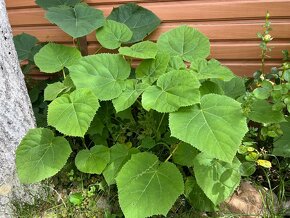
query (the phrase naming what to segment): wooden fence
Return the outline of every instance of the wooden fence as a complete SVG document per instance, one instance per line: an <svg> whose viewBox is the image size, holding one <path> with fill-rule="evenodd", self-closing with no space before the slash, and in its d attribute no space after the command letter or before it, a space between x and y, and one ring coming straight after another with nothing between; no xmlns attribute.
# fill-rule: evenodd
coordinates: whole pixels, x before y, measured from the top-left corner
<svg viewBox="0 0 290 218"><path fill-rule="evenodd" d="M112 8L127 2L134 2L153 11L162 21L162 25L149 37L153 40L157 39L160 34L181 24L186 24L191 26L197 28L209 37L211 42L211 57L215 58L232 69L235 74L250 76L256 70L260 68L260 56L259 41L257 38L257 32L261 32L267 10L270 12L273 31L270 33L274 38L270 45L273 49L266 63L268 68L281 64L282 53L280 52L284 49L290 50L290 0L185 0L181 1L161 0L139 0L134 1L122 0L115 1L111 0L86 0L87 3L103 11L106 16L111 12ZM35 4L34 0L6 0L8 15L15 35L24 32L35 36L41 41L54 41L62 43L72 43L72 38L55 26L51 25L44 17L45 12ZM89 51L93 52L98 46L93 32L87 38L89 45Z"/></svg>

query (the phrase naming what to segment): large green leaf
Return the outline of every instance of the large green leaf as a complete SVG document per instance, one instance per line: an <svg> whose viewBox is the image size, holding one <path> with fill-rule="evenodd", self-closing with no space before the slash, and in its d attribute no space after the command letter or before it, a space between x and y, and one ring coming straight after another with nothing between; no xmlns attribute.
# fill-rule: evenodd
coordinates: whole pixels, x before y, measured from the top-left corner
<svg viewBox="0 0 290 218"><path fill-rule="evenodd" d="M225 95L226 95L235 99L245 94L246 90L245 83L244 79L243 79L239 77L234 77L229 81L225 81L217 79L213 79L213 82L217 83L223 90Z"/></svg>
<svg viewBox="0 0 290 218"><path fill-rule="evenodd" d="M184 194L194 209L202 212L212 212L216 209L214 205L211 201L205 194L202 190L198 185L194 177L188 177L185 183L185 189Z"/></svg>
<svg viewBox="0 0 290 218"><path fill-rule="evenodd" d="M61 28L65 32L70 35L74 38L82 37L103 26L104 24L104 19L103 12L99 10L89 6L81 3L76 5L72 8L68 6L50 7L47 12L45 16L50 22L55 24Z"/></svg>
<svg viewBox="0 0 290 218"><path fill-rule="evenodd" d="M123 144L116 144L110 148L110 157L111 155L110 161L105 170L103 171L103 175L108 185L111 185L115 183L115 179L120 170L123 166L130 158L132 154L137 153L138 153L138 150L135 148L128 148L128 146Z"/></svg>
<svg viewBox="0 0 290 218"><path fill-rule="evenodd" d="M129 3L127 4L119 6L121 7L114 8L110 15L109 14L108 19L123 23L129 27L133 33L133 37L131 39L128 43L134 43L142 40L148 35L156 29L159 25L161 21L160 20L156 15L149 10L133 3Z"/></svg>
<svg viewBox="0 0 290 218"><path fill-rule="evenodd" d="M136 69L136 77L149 84L153 84L159 77L160 76L165 73L169 62L170 58L168 54L157 54L155 58L156 59L144 60L140 63Z"/></svg>
<svg viewBox="0 0 290 218"><path fill-rule="evenodd" d="M157 81L157 85L151 86L145 90L142 96L142 106L147 110L153 109L159 112L170 112L177 111L180 107L192 105L199 102L200 100L199 88L200 84L193 74L187 71L183 70L175 70L167 73L159 77Z"/></svg>
<svg viewBox="0 0 290 218"><path fill-rule="evenodd" d="M112 100L112 102L117 113L118 112L125 110L131 106L148 86L147 84L137 83L137 80L127 80L126 83L126 88L122 91L121 95L116 98Z"/></svg>
<svg viewBox="0 0 290 218"><path fill-rule="evenodd" d="M144 59L150 59L155 58L155 57L157 53L157 47L156 43L149 41L144 41L135 44L130 47L122 47L118 50L120 54L131 57L135 58Z"/></svg>
<svg viewBox="0 0 290 218"><path fill-rule="evenodd" d="M279 124L281 125L282 132L283 130L283 135L274 142L274 148L272 154L279 156L286 157L290 158L290 119L288 116L287 121L287 122Z"/></svg>
<svg viewBox="0 0 290 218"><path fill-rule="evenodd" d="M154 215L166 215L177 199L179 195L183 194L184 189L183 178L177 167L173 164L168 162L161 163L155 155L145 152L133 155L131 159L123 166L116 179L118 190L118 194L120 206L126 218L142 218Z"/></svg>
<svg viewBox="0 0 290 218"><path fill-rule="evenodd" d="M211 157L231 163L238 149L242 139L248 129L247 126L246 119L243 115L240 103L228 97L214 94L203 95L201 99L200 105L196 105L191 107L181 109L175 113L171 113L169 119L169 124L172 136L190 144L203 152L206 152Z"/></svg>
<svg viewBox="0 0 290 218"><path fill-rule="evenodd" d="M235 77L235 76L230 69L226 67L221 65L217 60L212 59L209 61L208 61L204 59L197 59L191 63L190 69L194 71L199 79L208 79L215 78L220 79L225 81L229 81Z"/></svg>
<svg viewBox="0 0 290 218"><path fill-rule="evenodd" d="M96 174L101 174L106 167L110 160L110 151L108 147L101 145L96 145L90 149L80 150L76 156L75 160L75 164L78 170L85 173Z"/></svg>
<svg viewBox="0 0 290 218"><path fill-rule="evenodd" d="M38 182L54 175L61 170L67 161L72 151L70 146L67 140L63 137L55 137L52 131L48 129L37 128L35 129L30 129L24 137L21 142L16 151L16 163L17 173L19 178L22 183L33 183Z"/></svg>
<svg viewBox="0 0 290 218"><path fill-rule="evenodd" d="M201 188L209 199L213 202L214 205L221 203L229 197L233 193L235 189L239 184L241 176L239 171L240 163L238 159L235 157L232 163L228 163L224 162L214 159L209 158L205 153L200 153L194 160L194 172L197 183Z"/></svg>
<svg viewBox="0 0 290 218"><path fill-rule="evenodd" d="M34 59L35 63L39 69L43 72L48 73L54 73L59 71L63 69L64 68L76 63L81 57L81 54L78 49L75 48L62 45L53 43L49 43L40 49L40 50L34 57Z"/></svg>
<svg viewBox="0 0 290 218"><path fill-rule="evenodd" d="M70 74L72 79L74 83L77 88L87 88L91 89L100 100L109 100L113 99L117 97L121 94L124 87L124 81L129 77L131 70L130 64L120 55L112 54L99 54L95 55L84 57L75 65L69 67Z"/></svg>
<svg viewBox="0 0 290 218"><path fill-rule="evenodd" d="M184 61L192 61L197 58L206 58L210 53L210 44L208 38L196 29L185 25L178 27L167 32L162 34L159 38L157 43L160 51L166 53L170 54L170 56L177 56L181 57Z"/></svg>
<svg viewBox="0 0 290 218"><path fill-rule="evenodd" d="M272 106L268 101L264 100L255 100L251 106L251 109L248 115L248 118L256 122L264 123L266 124L275 123L284 122L285 120L283 113L280 111L276 111L272 110Z"/></svg>
<svg viewBox="0 0 290 218"><path fill-rule="evenodd" d="M102 28L100 28L96 31L96 35L97 39L101 45L105 48L111 49L115 49L121 46L122 43L129 41L132 37L133 34L131 30L124 24L111 20L107 20Z"/></svg>
<svg viewBox="0 0 290 218"><path fill-rule="evenodd" d="M28 59L31 54L34 47L38 41L34 36L24 33L22 33L22 34L14 36L13 39L16 51L17 51L17 53L19 61L22 61Z"/></svg>
<svg viewBox="0 0 290 218"><path fill-rule="evenodd" d="M96 112L99 107L99 103L97 98L90 90L84 89L76 90L70 94L65 94L51 102L48 108L48 124L54 127L63 134L71 136L78 136L83 137L89 127L91 122L93 119Z"/></svg>
<svg viewBox="0 0 290 218"><path fill-rule="evenodd" d="M35 0L36 4L46 10L51 7L56 7L62 5L72 6L76 5L76 4L81 2L81 0Z"/></svg>

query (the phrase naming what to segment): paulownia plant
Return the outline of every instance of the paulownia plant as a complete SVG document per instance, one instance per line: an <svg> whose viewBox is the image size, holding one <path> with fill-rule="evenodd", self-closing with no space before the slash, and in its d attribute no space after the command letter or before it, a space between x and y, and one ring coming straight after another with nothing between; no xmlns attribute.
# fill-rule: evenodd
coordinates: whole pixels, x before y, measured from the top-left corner
<svg viewBox="0 0 290 218"><path fill-rule="evenodd" d="M245 109L237 99L246 93L243 79L236 77L229 69L213 59L207 61L210 51L210 44L208 38L196 29L186 25L178 27L162 34L156 42L142 40L158 26L160 21L151 11L134 4L126 4L114 9L110 15L105 19L100 11L78 1L65 1L59 6L38 0L38 4L47 10L46 17L74 38L81 37L96 29L96 38L105 49L119 49L113 53L99 53L83 57L77 48L52 43L48 43L35 55L34 60L37 66L46 73L55 73L63 70L63 81L49 84L45 90L44 99L49 102L47 119L49 127L30 130L22 140L16 152L16 164L20 181L24 183L38 182L54 175L64 167L71 154L75 157L75 165L81 172L102 175L108 185L117 185L120 208L127 218L141 218L159 214L166 215L180 195L184 195L196 210L209 211L216 210L218 205L228 198L239 184L241 176L241 163L236 155L248 130ZM248 116L252 120L265 122L264 118L260 120L261 107L267 108L266 102L256 102L258 111L252 110ZM271 121L280 122L285 118L278 115L272 117ZM78 149L74 155L71 148L73 141ZM137 66L132 59L140 60ZM70 13L74 10L79 13Z"/></svg>

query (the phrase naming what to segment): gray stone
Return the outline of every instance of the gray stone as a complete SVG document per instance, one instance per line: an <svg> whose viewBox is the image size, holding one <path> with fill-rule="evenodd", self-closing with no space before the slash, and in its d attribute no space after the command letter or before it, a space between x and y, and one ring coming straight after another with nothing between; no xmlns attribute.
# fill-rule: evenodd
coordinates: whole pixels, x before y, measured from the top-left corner
<svg viewBox="0 0 290 218"><path fill-rule="evenodd" d="M11 207L11 199L27 202L33 202L33 197L31 196L37 193L37 188L33 186L23 186L18 181L15 169L15 151L20 141L29 129L35 127L35 121L30 101L24 80L18 60L16 51L13 42L13 38L10 24L8 19L4 0L0 0L0 217L13 217Z"/></svg>

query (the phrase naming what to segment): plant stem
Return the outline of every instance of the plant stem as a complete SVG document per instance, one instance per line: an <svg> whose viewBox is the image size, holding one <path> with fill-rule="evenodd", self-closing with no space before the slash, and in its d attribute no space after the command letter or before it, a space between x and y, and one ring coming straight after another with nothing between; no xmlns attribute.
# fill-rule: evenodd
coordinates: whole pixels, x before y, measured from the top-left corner
<svg viewBox="0 0 290 218"><path fill-rule="evenodd" d="M65 72L64 69L62 71L64 79L66 78Z"/></svg>
<svg viewBox="0 0 290 218"><path fill-rule="evenodd" d="M167 162L172 156L176 151L178 148L181 142L180 142L178 143L177 143L175 148L174 149L167 158L164 162Z"/></svg>
<svg viewBox="0 0 290 218"><path fill-rule="evenodd" d="M266 52L263 48L262 52L261 56L262 54L261 66L261 70L263 77L265 74L265 58Z"/></svg>
<svg viewBox="0 0 290 218"><path fill-rule="evenodd" d="M84 138L80 138L82 139L82 142L84 146L87 150L89 150L87 146L86 145Z"/></svg>
<svg viewBox="0 0 290 218"><path fill-rule="evenodd" d="M165 115L165 113L163 113L163 114L160 121L156 131L157 135L159 131L159 130Z"/></svg>
<svg viewBox="0 0 290 218"><path fill-rule="evenodd" d="M78 48L80 51L82 55L83 56L87 56L88 54L88 48L86 36L81 37L77 38L77 42Z"/></svg>

